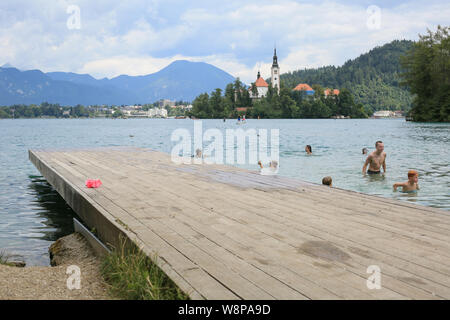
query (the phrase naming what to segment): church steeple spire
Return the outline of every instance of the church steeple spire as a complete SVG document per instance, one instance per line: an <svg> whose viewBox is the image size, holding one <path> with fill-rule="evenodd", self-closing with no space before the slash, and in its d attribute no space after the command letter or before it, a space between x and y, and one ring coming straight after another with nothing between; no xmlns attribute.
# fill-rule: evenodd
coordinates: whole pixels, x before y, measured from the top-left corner
<svg viewBox="0 0 450 320"><path fill-rule="evenodd" d="M272 67L278 67L277 57L276 48L277 47L274 47L274 51L273 62Z"/></svg>
<svg viewBox="0 0 450 320"><path fill-rule="evenodd" d="M276 46L274 46L274 50L273 63L271 69L271 83L273 88L277 88L276 89L279 94L280 90L280 69L278 63L276 48Z"/></svg>

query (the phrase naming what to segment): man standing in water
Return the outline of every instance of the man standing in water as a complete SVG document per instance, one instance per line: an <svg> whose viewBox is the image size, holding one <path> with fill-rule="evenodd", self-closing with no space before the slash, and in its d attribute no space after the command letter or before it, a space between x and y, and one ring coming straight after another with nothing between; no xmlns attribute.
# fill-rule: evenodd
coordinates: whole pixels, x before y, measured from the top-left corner
<svg viewBox="0 0 450 320"><path fill-rule="evenodd" d="M376 149L376 150L371 153L370 153L365 162L362 170L363 174L366 174L366 170L368 165L369 165L369 169L367 171L368 174L380 174L381 172L381 167L383 167L384 174L386 171L386 164L385 162L386 158L386 154L384 151L384 145L382 141L377 141L375 145Z"/></svg>

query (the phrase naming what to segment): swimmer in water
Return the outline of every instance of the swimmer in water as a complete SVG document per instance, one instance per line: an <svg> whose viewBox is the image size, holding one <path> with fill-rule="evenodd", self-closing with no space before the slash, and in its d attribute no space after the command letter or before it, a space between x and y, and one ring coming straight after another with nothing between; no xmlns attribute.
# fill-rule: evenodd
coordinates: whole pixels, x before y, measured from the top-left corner
<svg viewBox="0 0 450 320"><path fill-rule="evenodd" d="M274 160L273 160L269 163L269 167L268 168L264 168L261 161L258 161L258 165L260 166L260 174L263 175L276 175L278 172L278 162Z"/></svg>
<svg viewBox="0 0 450 320"><path fill-rule="evenodd" d="M386 154L384 151L384 145L382 141L377 141L375 145L376 149L376 150L369 154L364 164L362 171L363 174L380 174L381 172L381 167L383 167L383 170L385 174L386 172ZM369 168L366 173L367 166L369 166Z"/></svg>
<svg viewBox="0 0 450 320"><path fill-rule="evenodd" d="M191 155L192 158L203 158L202 150L201 149L197 149L196 148L195 155Z"/></svg>
<svg viewBox="0 0 450 320"><path fill-rule="evenodd" d="M312 149L311 145L306 145L305 150L308 155L311 155L312 153Z"/></svg>
<svg viewBox="0 0 450 320"><path fill-rule="evenodd" d="M402 187L402 192L415 192L419 190L418 179L418 172L415 170L410 170L408 173L408 181L400 183L396 183L393 185L394 191L398 191L397 190L398 187Z"/></svg>
<svg viewBox="0 0 450 320"><path fill-rule="evenodd" d="M365 155L367 155L368 151L368 149L367 148L363 148L362 150L362 154Z"/></svg>
<svg viewBox="0 0 450 320"><path fill-rule="evenodd" d="M327 186L332 187L332 177L328 176L326 178L325 176L322 180L322 184Z"/></svg>

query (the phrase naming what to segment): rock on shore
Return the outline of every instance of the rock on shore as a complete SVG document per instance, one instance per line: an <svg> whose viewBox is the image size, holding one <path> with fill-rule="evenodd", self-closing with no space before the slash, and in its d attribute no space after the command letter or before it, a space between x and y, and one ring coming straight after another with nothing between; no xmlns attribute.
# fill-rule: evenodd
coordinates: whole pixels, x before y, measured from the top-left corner
<svg viewBox="0 0 450 320"><path fill-rule="evenodd" d="M44 299L48 300L75 299L79 300L102 299L111 299L107 292L107 287L100 273L100 267L101 261L94 253L91 248L82 235L75 233L57 240L50 248L51 262L52 267L29 267L21 268L4 265L0 265L0 300L11 299ZM68 267L73 265L78 266L81 272L80 279L80 289L74 289L70 290L67 285L68 279L72 274L66 274Z"/></svg>

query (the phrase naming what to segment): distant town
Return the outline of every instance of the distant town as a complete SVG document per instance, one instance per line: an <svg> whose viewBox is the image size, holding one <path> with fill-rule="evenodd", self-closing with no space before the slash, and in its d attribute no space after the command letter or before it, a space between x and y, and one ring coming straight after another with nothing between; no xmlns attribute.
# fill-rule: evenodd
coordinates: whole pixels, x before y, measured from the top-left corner
<svg viewBox="0 0 450 320"><path fill-rule="evenodd" d="M193 106L190 104L178 104L177 102L167 99L160 99L156 104L158 105L153 104L151 109L146 106L138 105L134 105L124 106L117 109L113 110L106 108L105 112L112 112L112 114L119 112L121 113L121 117L126 118L175 118L184 117L186 112L191 110Z"/></svg>
<svg viewBox="0 0 450 320"><path fill-rule="evenodd" d="M124 119L133 118L166 118L170 119L191 118L191 113L193 106L191 103L166 99L162 99L152 104L143 104L115 106L100 105L84 106L80 105L74 106L61 106L57 104L42 103L41 105L17 105L0 108L0 119L33 118L120 118ZM393 118L403 118L405 116L403 111L378 110L370 118L374 119ZM236 108L240 115L248 112L247 108ZM352 117L346 116L332 116L333 119L349 119Z"/></svg>
<svg viewBox="0 0 450 320"><path fill-rule="evenodd" d="M45 102L38 105L33 104L29 105L19 104L6 107L0 107L0 119L37 118L129 118L185 118L187 113L194 107L190 103L181 101L174 101L167 99L163 99L151 104L144 104L113 106L103 105L93 105L85 106L81 105L71 106L62 106L59 104L53 104Z"/></svg>

